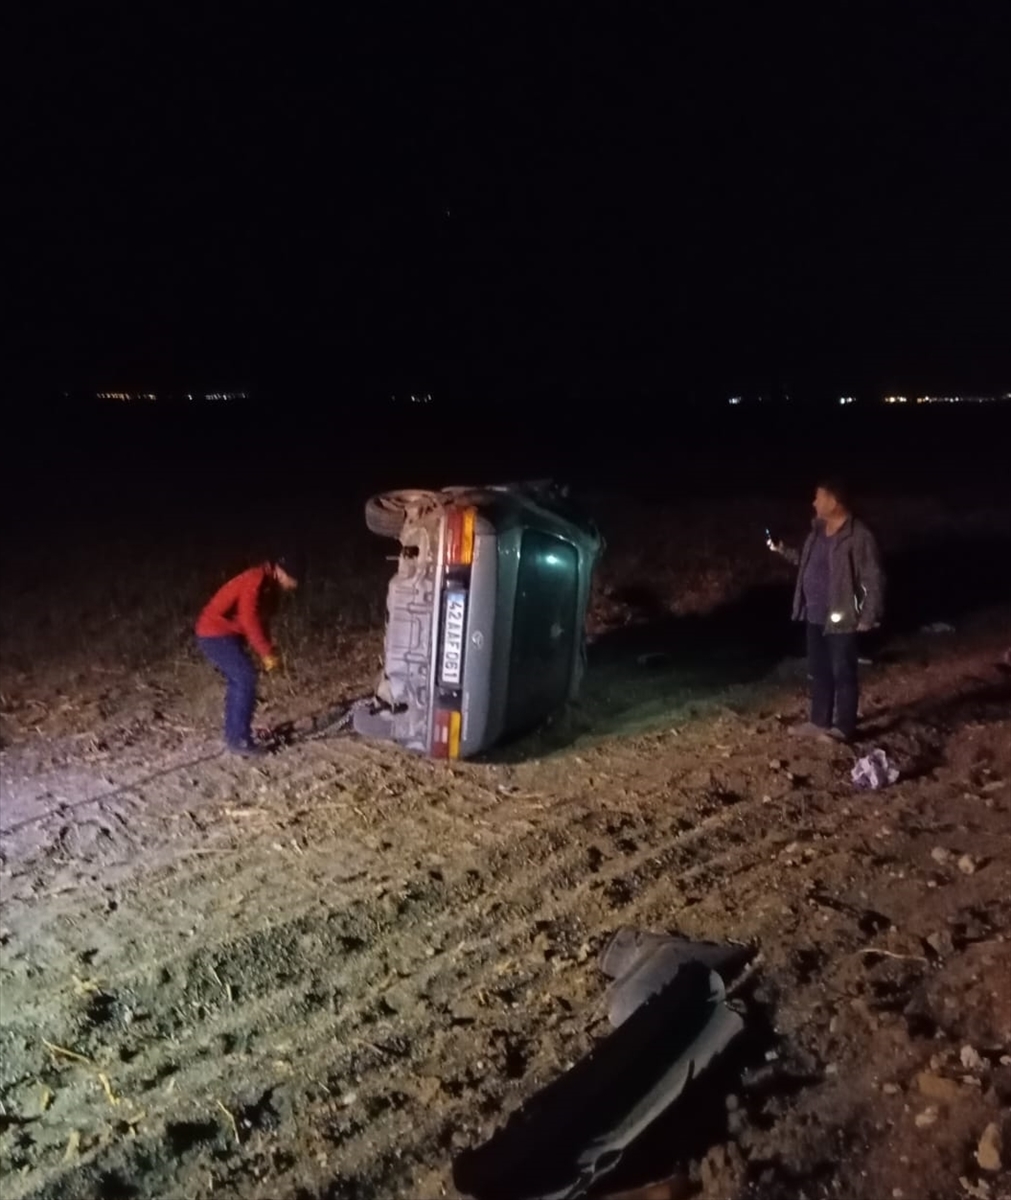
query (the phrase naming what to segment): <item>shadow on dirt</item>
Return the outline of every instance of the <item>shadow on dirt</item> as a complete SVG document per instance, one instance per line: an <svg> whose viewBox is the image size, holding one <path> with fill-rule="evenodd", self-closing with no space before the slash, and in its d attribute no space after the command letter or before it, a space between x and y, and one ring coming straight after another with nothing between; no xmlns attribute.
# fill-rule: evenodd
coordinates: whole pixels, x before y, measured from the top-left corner
<svg viewBox="0 0 1011 1200"><path fill-rule="evenodd" d="M868 723L868 732L878 736L892 732L908 721L931 724L956 725L971 720L979 724L1005 721L1011 704L1011 677L996 674L993 681L981 680L976 687L955 695L930 696L893 709L885 717ZM912 777L907 771L906 778Z"/></svg>
<svg viewBox="0 0 1011 1200"><path fill-rule="evenodd" d="M592 689L597 677L619 670L639 676L675 669L711 679L716 686L749 681L767 673L786 654L796 647L797 629L789 623L792 585L784 583L753 589L735 601L703 615L675 616L666 613L606 633L591 647L587 688Z"/></svg>
<svg viewBox="0 0 1011 1200"><path fill-rule="evenodd" d="M735 1094L742 1099L741 1115L758 1124L766 1096L742 1089L742 1082L750 1075L758 1075L767 1061L766 1056L772 1048L780 1045L772 1010L756 999L751 985L741 998L748 1021L741 1038L696 1080L686 1094L664 1114L629 1148L612 1174L587 1193L591 1197L644 1187L651 1182L671 1176L693 1159L702 1159L711 1147L726 1143L731 1137L727 1097ZM786 1095L818 1080L814 1077L794 1084L786 1076L773 1078L770 1073L769 1090L772 1094Z"/></svg>
<svg viewBox="0 0 1011 1200"><path fill-rule="evenodd" d="M558 753L581 737L620 733L634 734L671 721L696 705L713 700L729 687L751 684L768 676L786 657L800 654L799 632L789 619L792 584L784 583L757 588L706 615L676 616L669 614L633 622L603 635L589 648L588 667L579 702L555 724L496 751L487 761L518 762ZM643 588L637 587L637 614L651 608L642 599Z"/></svg>
<svg viewBox="0 0 1011 1200"><path fill-rule="evenodd" d="M761 1122L766 1100L765 1094L752 1095L742 1084L761 1075L772 1050L778 1060L782 1049L770 1004L758 998L753 980L736 1001L744 1018L744 1031L671 1101L668 1108L622 1151L613 1148L615 1135L631 1112L650 1095L657 1096L657 1059L667 1053L654 1045L657 1027L640 1009L617 1030L611 1030L570 1073L559 1075L500 1126L496 1134L482 1145L462 1152L453 1159L454 1182L461 1193L485 1200L554 1195L606 1195L665 1179L731 1136L729 1116L739 1105L727 1106L727 1096L742 1097L737 1121ZM795 1080L777 1075L766 1080L768 1090L781 1095L793 1091ZM616 1165L591 1184L585 1173L592 1162L617 1159ZM612 1148L604 1153L601 1146L610 1141ZM683 1014L690 1026L694 1014ZM656 1011L660 1022L667 1015Z"/></svg>
<svg viewBox="0 0 1011 1200"><path fill-rule="evenodd" d="M760 586L705 615L675 616L665 612L659 597L645 584L633 580L620 592L633 619L627 625L604 634L590 649L587 674L578 708L557 723L496 753L489 761L516 762L559 752L580 737L625 732L641 732L731 687L751 685L770 676L786 659L803 657L803 629L790 619L794 578L791 572L781 582ZM916 632L930 622L945 621L956 626L971 613L1011 600L1011 535L929 541L886 558L886 618L884 628L867 637L865 648L878 660L889 660L888 639Z"/></svg>

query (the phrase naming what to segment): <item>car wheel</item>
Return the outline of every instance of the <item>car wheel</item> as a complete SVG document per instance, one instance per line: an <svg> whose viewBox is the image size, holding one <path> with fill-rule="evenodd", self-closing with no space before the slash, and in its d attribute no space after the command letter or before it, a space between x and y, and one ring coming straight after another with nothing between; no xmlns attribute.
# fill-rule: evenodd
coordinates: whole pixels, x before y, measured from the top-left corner
<svg viewBox="0 0 1011 1200"><path fill-rule="evenodd" d="M409 510L438 507L438 497L433 493L420 490L401 490L379 494L368 499L365 508L365 519L368 529L379 536L398 539L402 531Z"/></svg>

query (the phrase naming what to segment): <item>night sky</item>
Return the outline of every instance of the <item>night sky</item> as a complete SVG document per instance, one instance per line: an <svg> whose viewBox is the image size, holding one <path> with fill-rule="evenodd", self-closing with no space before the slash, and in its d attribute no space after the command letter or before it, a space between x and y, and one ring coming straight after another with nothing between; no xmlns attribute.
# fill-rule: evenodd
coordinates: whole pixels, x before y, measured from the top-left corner
<svg viewBox="0 0 1011 1200"><path fill-rule="evenodd" d="M14 135L5 167L15 212L5 225L13 339L4 384L23 388L206 387L451 390L488 394L677 394L701 387L1011 387L1011 196L1008 189L1011 4L807 4L805 17L769 17L772 5L597 4L279 7L266 19L249 7L87 6L71 17L38 16L7 40L18 62L7 115Z"/></svg>

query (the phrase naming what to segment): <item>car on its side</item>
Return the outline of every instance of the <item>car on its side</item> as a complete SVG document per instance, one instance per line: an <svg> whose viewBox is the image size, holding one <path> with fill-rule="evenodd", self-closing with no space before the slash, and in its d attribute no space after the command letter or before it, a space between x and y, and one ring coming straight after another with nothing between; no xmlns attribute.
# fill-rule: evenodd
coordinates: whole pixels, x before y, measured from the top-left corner
<svg viewBox="0 0 1011 1200"><path fill-rule="evenodd" d="M400 541L397 570L388 588L383 670L372 704L355 710L353 727L361 735L393 741L408 749L437 758L468 758L529 732L560 712L577 693L585 667L585 625L594 570L604 547L597 526L570 501L566 490L547 481L515 484L385 492L366 501L365 520L371 532Z"/></svg>

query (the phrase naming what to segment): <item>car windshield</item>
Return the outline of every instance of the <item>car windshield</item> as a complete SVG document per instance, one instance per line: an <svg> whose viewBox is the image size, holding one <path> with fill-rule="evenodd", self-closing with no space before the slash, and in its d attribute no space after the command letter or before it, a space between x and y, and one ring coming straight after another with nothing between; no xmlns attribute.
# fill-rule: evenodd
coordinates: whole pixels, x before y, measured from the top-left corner
<svg viewBox="0 0 1011 1200"><path fill-rule="evenodd" d="M513 735L531 728L565 700L577 647L578 555L574 547L561 539L537 530L527 530L522 538L510 658L510 668L505 718L506 733Z"/></svg>

